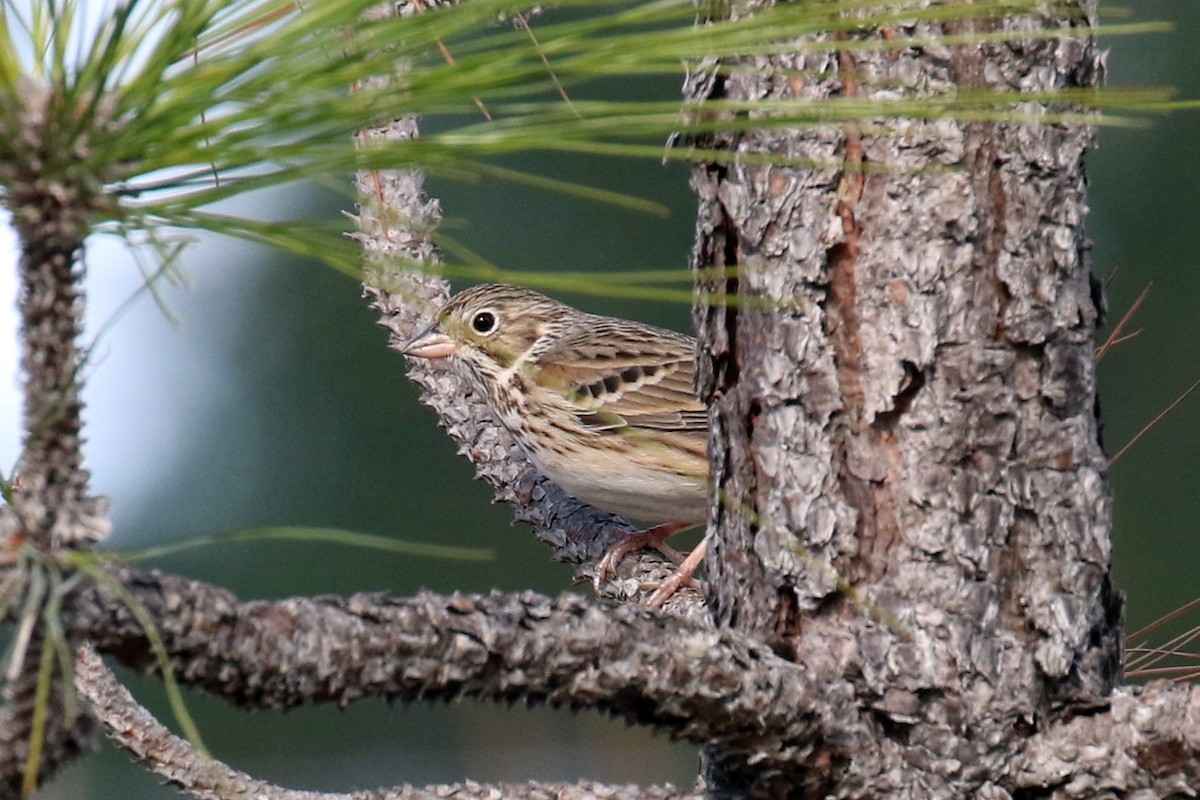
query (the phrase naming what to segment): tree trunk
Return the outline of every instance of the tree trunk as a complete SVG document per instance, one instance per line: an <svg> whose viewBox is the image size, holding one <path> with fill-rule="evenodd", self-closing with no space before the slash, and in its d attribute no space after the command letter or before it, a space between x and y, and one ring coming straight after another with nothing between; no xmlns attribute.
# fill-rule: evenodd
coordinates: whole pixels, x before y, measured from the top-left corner
<svg viewBox="0 0 1200 800"><path fill-rule="evenodd" d="M827 721L837 736L814 742L789 776L764 774L753 755L708 751L712 786L728 793L796 791L840 797L881 796L970 797L1000 784L1028 734L1094 706L1108 696L1120 671L1120 600L1110 583L1110 503L1098 428L1093 335L1101 311L1089 269L1083 160L1094 129L1045 118L1063 110L1024 102L996 122L888 118L798 132L751 132L710 143L743 154L782 156L818 166L699 165L692 180L701 200L694 268L737 268L702 287L719 302L697 305L703 393L711 402L716 493L709 516L717 534L707 562L716 622L763 637L781 654L816 671L827 690L807 712ZM1084 2L1077 21L1008 18L993 25L1008 32L1058 23L1064 38L921 50L867 49L808 49L689 79L689 99L784 100L836 97L862 101L972 92L1052 92L1098 84L1103 62L1088 31L1095 3ZM922 25L863 33L858 40L943 34Z"/></svg>

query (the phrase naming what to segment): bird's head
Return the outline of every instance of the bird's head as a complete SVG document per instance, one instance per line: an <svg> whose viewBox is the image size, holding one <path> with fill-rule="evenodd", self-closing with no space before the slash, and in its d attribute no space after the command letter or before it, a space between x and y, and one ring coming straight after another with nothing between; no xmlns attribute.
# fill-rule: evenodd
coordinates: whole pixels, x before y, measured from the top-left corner
<svg viewBox="0 0 1200 800"><path fill-rule="evenodd" d="M483 284L457 294L438 312L435 322L407 344L402 352L410 356L431 359L450 358L465 366L477 376L498 374L519 361L525 363L532 361L554 334L580 312L534 291L506 284Z"/></svg>

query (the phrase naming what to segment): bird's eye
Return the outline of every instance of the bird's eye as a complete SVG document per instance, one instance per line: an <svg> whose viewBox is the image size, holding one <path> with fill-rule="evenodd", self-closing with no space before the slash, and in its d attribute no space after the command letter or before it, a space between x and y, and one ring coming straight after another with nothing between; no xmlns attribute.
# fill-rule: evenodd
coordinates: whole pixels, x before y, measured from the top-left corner
<svg viewBox="0 0 1200 800"><path fill-rule="evenodd" d="M492 311L481 311L476 314L471 321L471 325L475 332L482 334L489 334L495 330L497 323L497 317Z"/></svg>

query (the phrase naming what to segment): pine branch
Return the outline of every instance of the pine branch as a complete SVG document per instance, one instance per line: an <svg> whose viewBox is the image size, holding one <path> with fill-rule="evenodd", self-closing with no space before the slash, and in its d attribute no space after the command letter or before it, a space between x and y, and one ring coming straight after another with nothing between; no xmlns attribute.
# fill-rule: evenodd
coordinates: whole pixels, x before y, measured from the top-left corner
<svg viewBox="0 0 1200 800"><path fill-rule="evenodd" d="M360 791L349 794L289 790L261 781L196 752L187 741L174 735L133 698L91 648L85 647L78 652L75 686L112 739L173 785L199 800L506 800L518 798L540 800L620 800L638 798L654 800L683 800L699 796L679 792L669 785L657 787L615 786L586 782L575 784L540 783L489 785L467 782L462 784L419 787L408 786Z"/></svg>

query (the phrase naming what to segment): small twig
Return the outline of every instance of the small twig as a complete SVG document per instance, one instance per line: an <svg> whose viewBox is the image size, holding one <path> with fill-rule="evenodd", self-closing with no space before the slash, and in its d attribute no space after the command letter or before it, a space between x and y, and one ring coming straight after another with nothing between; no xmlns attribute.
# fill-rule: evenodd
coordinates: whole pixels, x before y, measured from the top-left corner
<svg viewBox="0 0 1200 800"><path fill-rule="evenodd" d="M1114 339L1110 338L1105 345L1111 348L1132 340L1138 337L1142 333L1142 329L1138 329L1126 335Z"/></svg>
<svg viewBox="0 0 1200 800"><path fill-rule="evenodd" d="M1139 655L1156 654L1167 656L1185 658L1199 658L1198 654L1190 651L1141 646L1129 648L1127 652L1135 653Z"/></svg>
<svg viewBox="0 0 1200 800"><path fill-rule="evenodd" d="M1127 635L1127 639L1131 641L1141 639L1167 623L1192 610L1200 606L1200 596L1182 606L1160 617L1144 626L1140 629Z"/></svg>
<svg viewBox="0 0 1200 800"><path fill-rule="evenodd" d="M1173 638L1159 647L1153 648L1144 648L1137 658L1131 660L1127 667L1131 669L1145 669L1165 659L1178 654L1179 648L1187 645L1200 636L1200 628L1193 627L1187 631Z"/></svg>
<svg viewBox="0 0 1200 800"><path fill-rule="evenodd" d="M1112 331L1106 341L1097 350L1096 359L1098 363L1110 349L1123 341L1127 341L1137 335L1140 331L1131 334L1127 337L1121 337L1123 331L1147 297L1152 284L1149 282Z"/></svg>
<svg viewBox="0 0 1200 800"><path fill-rule="evenodd" d="M1126 677L1135 678L1144 678L1165 677L1176 678L1194 674L1197 670L1197 666L1193 664L1168 667L1151 668L1136 670L1126 673Z"/></svg>
<svg viewBox="0 0 1200 800"><path fill-rule="evenodd" d="M654 800L698 800L698 796L682 793L669 785L652 787L614 786L585 782L577 784L510 784L501 786L470 783L419 788L406 786L342 794L291 790L266 783L197 752L183 739L173 734L133 698L90 646L79 648L76 659L75 687L112 739L134 754L156 773L199 800L434 800L484 798L503 800L543 796L572 800L601 797L620 798L650 798Z"/></svg>
<svg viewBox="0 0 1200 800"><path fill-rule="evenodd" d="M1125 445L1109 460L1109 467L1113 466L1123 454L1127 451L1136 443L1152 428L1179 405L1194 391L1200 386L1200 380L1196 380L1186 391L1148 423Z"/></svg>
<svg viewBox="0 0 1200 800"><path fill-rule="evenodd" d="M458 63L448 48L440 38L436 40L436 45L443 58L448 65L454 66ZM479 97L472 97L473 101L484 117L487 121L491 122L493 118L483 102ZM412 4L418 13L424 13L427 9L423 0L412 0Z"/></svg>
<svg viewBox="0 0 1200 800"><path fill-rule="evenodd" d="M1115 281L1118 271L1120 265L1115 266L1109 276L1104 280L1103 284L1103 288L1107 291Z"/></svg>
<svg viewBox="0 0 1200 800"><path fill-rule="evenodd" d="M198 752L185 740L173 734L135 700L126 688L120 684L89 645L78 649L76 658L75 687L112 739L135 755L156 773L194 797L206 800L233 800L255 798L266 800L341 800L349 796L290 791L252 778Z"/></svg>
<svg viewBox="0 0 1200 800"><path fill-rule="evenodd" d="M546 69L560 96L577 119L583 119L582 115L578 112L553 68L532 29L522 13L518 12L514 15L517 23L529 36L539 57Z"/></svg>

